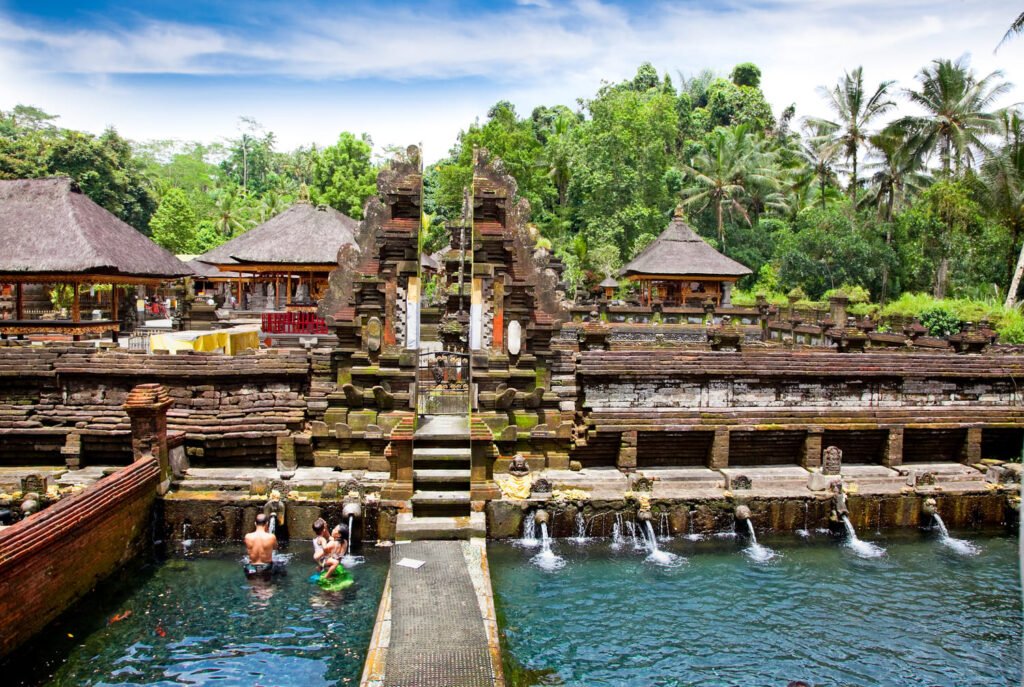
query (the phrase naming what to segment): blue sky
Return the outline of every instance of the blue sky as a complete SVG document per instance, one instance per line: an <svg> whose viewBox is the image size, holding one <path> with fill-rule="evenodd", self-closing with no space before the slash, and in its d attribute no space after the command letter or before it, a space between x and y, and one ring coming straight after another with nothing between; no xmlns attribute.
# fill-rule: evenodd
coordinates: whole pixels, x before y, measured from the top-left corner
<svg viewBox="0 0 1024 687"><path fill-rule="evenodd" d="M736 62L753 61L763 69L763 88L776 111L794 102L799 116L824 113L817 86L834 83L842 71L862 64L869 83L894 78L900 87L912 87L914 74L932 58L969 55L979 73L1001 68L1009 80L1020 84L1006 102L1024 101L1024 36L992 52L1019 8L1016 3L987 0L738 0L633 3L596 0L507 0L492 2L242 2L65 2L0 0L0 109L26 102L60 115L63 125L97 132L112 124L131 139L167 138L213 141L237 135L239 116L251 116L276 133L281 149L312 142L328 145L341 130L370 133L377 147L423 143L428 161L444 156L459 131L500 99L512 100L523 115L539 104L568 104L592 94L602 81L628 78L645 59L674 78L708 67L726 74Z"/></svg>

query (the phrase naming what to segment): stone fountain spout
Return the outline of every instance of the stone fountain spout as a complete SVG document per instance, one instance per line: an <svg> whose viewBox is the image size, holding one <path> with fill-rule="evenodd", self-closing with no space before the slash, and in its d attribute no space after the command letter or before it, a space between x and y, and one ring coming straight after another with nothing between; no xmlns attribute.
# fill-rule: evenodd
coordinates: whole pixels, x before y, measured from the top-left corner
<svg viewBox="0 0 1024 687"><path fill-rule="evenodd" d="M280 494L277 490L273 490L263 508L263 513L271 522L271 531L275 533L277 529L285 524L286 518L286 507L280 496Z"/></svg>

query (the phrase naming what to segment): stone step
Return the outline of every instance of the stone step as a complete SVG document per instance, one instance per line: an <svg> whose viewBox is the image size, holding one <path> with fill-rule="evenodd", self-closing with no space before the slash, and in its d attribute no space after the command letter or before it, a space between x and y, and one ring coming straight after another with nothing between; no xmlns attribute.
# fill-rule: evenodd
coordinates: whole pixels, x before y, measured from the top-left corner
<svg viewBox="0 0 1024 687"><path fill-rule="evenodd" d="M408 513L400 513L397 518L395 534L395 540L464 539L486 536L486 518L484 513L480 512L462 516L446 517L439 516L429 517L416 517Z"/></svg>
<svg viewBox="0 0 1024 687"><path fill-rule="evenodd" d="M447 460L470 460L471 456L471 449L460 447L417 447L414 443L413 454L414 459Z"/></svg>
<svg viewBox="0 0 1024 687"><path fill-rule="evenodd" d="M468 469L414 469L414 480L418 487L423 482L437 484L464 483L468 485L471 477L471 471Z"/></svg>
<svg viewBox="0 0 1024 687"><path fill-rule="evenodd" d="M469 505L470 501L470 495L468 490L448 491L437 491L415 490L411 500L414 506L418 504L434 506L435 505Z"/></svg>

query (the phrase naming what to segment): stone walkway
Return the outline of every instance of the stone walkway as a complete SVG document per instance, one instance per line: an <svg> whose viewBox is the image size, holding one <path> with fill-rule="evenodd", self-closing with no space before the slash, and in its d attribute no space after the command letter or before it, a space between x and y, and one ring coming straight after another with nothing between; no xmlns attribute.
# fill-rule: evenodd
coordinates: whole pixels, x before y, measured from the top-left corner
<svg viewBox="0 0 1024 687"><path fill-rule="evenodd" d="M362 682L363 687L503 687L497 629L487 565L485 543L481 538L470 542L448 541L425 541L400 543L393 546L390 574L382 600ZM404 558L426 561L422 567L415 569L397 565Z"/></svg>

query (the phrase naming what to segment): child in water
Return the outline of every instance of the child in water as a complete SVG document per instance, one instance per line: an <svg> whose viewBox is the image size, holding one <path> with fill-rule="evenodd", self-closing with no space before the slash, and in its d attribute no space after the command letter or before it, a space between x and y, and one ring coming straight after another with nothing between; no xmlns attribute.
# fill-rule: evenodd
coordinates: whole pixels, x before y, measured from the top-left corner
<svg viewBox="0 0 1024 687"><path fill-rule="evenodd" d="M327 534L327 522L322 518L317 518L311 526L315 535L313 542L314 553L313 554L314 561L321 572L324 568L325 560L324 547L329 541Z"/></svg>
<svg viewBox="0 0 1024 687"><path fill-rule="evenodd" d="M323 548L324 556L323 561L324 573L321 579L329 579L334 573L347 551L348 530L346 526L338 524L331 532L331 540L324 544Z"/></svg>

